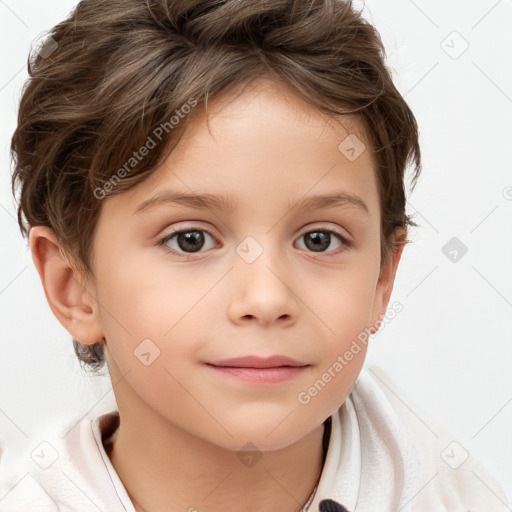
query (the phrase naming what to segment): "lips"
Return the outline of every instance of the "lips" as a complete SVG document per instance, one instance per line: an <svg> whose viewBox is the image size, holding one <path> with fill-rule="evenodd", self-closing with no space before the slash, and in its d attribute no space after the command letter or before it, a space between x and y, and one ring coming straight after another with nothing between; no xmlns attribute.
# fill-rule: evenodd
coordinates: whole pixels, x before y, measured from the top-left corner
<svg viewBox="0 0 512 512"><path fill-rule="evenodd" d="M261 386L273 386L283 384L298 377L306 371L310 364L304 363L282 355L277 355L270 357L246 356L243 357L211 361L205 364L218 376L229 379L229 382L237 382L244 385Z"/></svg>
<svg viewBox="0 0 512 512"><path fill-rule="evenodd" d="M310 366L307 364L282 355L277 355L275 356L267 357L247 356L236 358L212 361L205 364L217 367L240 368L252 368L259 369L285 367L301 367Z"/></svg>

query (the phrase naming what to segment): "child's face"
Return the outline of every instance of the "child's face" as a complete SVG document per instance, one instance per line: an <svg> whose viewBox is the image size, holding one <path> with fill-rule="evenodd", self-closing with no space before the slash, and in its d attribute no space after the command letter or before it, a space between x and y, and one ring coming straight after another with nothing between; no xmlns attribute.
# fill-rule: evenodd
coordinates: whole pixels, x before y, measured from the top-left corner
<svg viewBox="0 0 512 512"><path fill-rule="evenodd" d="M94 242L95 295L100 306L97 321L107 340L107 358L119 407L132 422L148 421L148 414L204 440L236 451L250 441L261 450L285 447L314 430L343 403L360 372L366 352L364 345L341 369L337 364L360 333L384 315L392 282L379 281L380 261L380 213L376 179L369 147L353 162L337 148L349 133L340 125L327 122L318 112L287 93L282 86L262 81L233 100L220 98L210 102L210 134L203 113L193 119L185 135L163 166L138 187L104 200ZM285 356L306 365L298 369L230 371L207 363L248 356L266 357ZM146 200L170 193L229 197L231 210L199 206L199 200L177 203L159 201L136 212ZM367 211L353 202L319 208L291 206L315 195L332 195L338 193L353 194L365 203ZM356 124L345 117L342 122L364 142ZM335 234L318 234L318 230L337 231L352 243L346 246ZM319 392L307 392L320 379ZM172 230L190 232L170 237ZM331 379L321 376L331 368Z"/></svg>

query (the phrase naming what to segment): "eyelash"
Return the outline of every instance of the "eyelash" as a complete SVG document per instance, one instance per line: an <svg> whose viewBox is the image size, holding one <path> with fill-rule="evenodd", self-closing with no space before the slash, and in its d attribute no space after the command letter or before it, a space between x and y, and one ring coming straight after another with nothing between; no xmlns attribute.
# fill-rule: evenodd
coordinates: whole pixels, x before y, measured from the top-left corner
<svg viewBox="0 0 512 512"><path fill-rule="evenodd" d="M162 247L166 253L171 253L184 258L191 256L197 253L180 253L169 247L165 244L175 236L175 235L194 231L204 232L208 234L212 239L216 240L216 237L211 234L208 230L200 228L191 227L189 228L174 231L166 235L157 242L157 245ZM299 236L299 239L308 233L319 232L333 234L339 238L343 245L342 247L333 252L319 252L315 254L327 255L327 257L333 257L352 247L352 242L350 241L338 231L331 229L327 229L319 228L306 231ZM307 251L313 253L315 251ZM201 251L196 252L200 253Z"/></svg>

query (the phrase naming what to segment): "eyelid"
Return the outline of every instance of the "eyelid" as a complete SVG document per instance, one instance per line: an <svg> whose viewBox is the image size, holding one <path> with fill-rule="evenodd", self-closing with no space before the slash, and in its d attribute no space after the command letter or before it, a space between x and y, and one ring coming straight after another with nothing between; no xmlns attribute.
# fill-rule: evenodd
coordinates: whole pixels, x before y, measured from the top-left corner
<svg viewBox="0 0 512 512"><path fill-rule="evenodd" d="M321 226L312 226L306 225L302 230L301 228L299 237L305 234L315 230L319 231L323 231L332 232L338 235L349 242L351 241L350 235L342 231L338 228L329 227ZM183 232L196 230L200 231L204 231L209 234L212 238L216 239L217 238L210 230L199 225L195 224L196 225L173 228L165 235L159 236L159 239L169 237L175 234Z"/></svg>
<svg viewBox="0 0 512 512"><path fill-rule="evenodd" d="M166 244L171 238L177 234L190 231L202 231L206 233L218 244L219 242L217 238L210 230L203 227L198 224L192 224L194 225L172 228L164 235L159 235L157 245L162 247L168 252L184 258L193 258L195 254L201 254L208 251L200 251L196 253L182 253L166 246ZM329 257L335 257L345 250L350 248L354 245L351 237L346 235L339 227L314 226L306 225L300 232L300 234L297 238L297 240L306 234L317 231L332 233L338 236L342 244L342 247L334 251L323 252L315 253L317 254ZM315 254L313 250L311 254Z"/></svg>
<svg viewBox="0 0 512 512"><path fill-rule="evenodd" d="M350 249L352 249L354 244L350 237L347 236L338 229L334 228L318 227L313 227L305 230L300 234L297 240L301 239L305 234L317 231L323 232L332 233L339 238L341 243L341 247L337 249L332 251L322 252L315 253L314 251L307 251L308 254L317 255L321 257L328 258L332 258L340 256L341 254Z"/></svg>
<svg viewBox="0 0 512 512"><path fill-rule="evenodd" d="M308 224L305 229L300 231L301 234L298 236L300 237L307 233L314 231L319 231L332 232L336 234L342 238L347 245L349 245L353 243L352 237L347 230L342 230L338 227L314 226L312 227Z"/></svg>
<svg viewBox="0 0 512 512"><path fill-rule="evenodd" d="M158 245L164 245L166 241L176 234L185 232L194 231L202 231L206 233L210 236L217 242L218 242L217 238L210 230L205 228L198 225L191 225L193 226L188 226L176 228L172 228L165 234L158 236Z"/></svg>

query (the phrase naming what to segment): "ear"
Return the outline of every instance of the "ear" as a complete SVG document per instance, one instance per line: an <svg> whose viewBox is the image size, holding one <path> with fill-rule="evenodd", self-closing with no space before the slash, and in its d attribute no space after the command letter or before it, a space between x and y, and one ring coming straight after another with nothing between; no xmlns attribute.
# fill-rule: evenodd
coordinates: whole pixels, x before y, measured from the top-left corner
<svg viewBox="0 0 512 512"><path fill-rule="evenodd" d="M370 330L373 334L377 332L378 328L373 327L385 315L392 291L398 266L406 243L407 231L405 228L397 228L395 235L395 239L397 244L396 248L390 255L387 263L381 269L376 288L372 314L372 318Z"/></svg>
<svg viewBox="0 0 512 512"><path fill-rule="evenodd" d="M32 226L29 233L29 241L33 260L40 277L49 306L56 317L69 333L79 342L85 344L93 344L100 340L103 336L98 314L98 306L93 296L78 279L80 277L70 264L54 232L49 228L42 226Z"/></svg>

